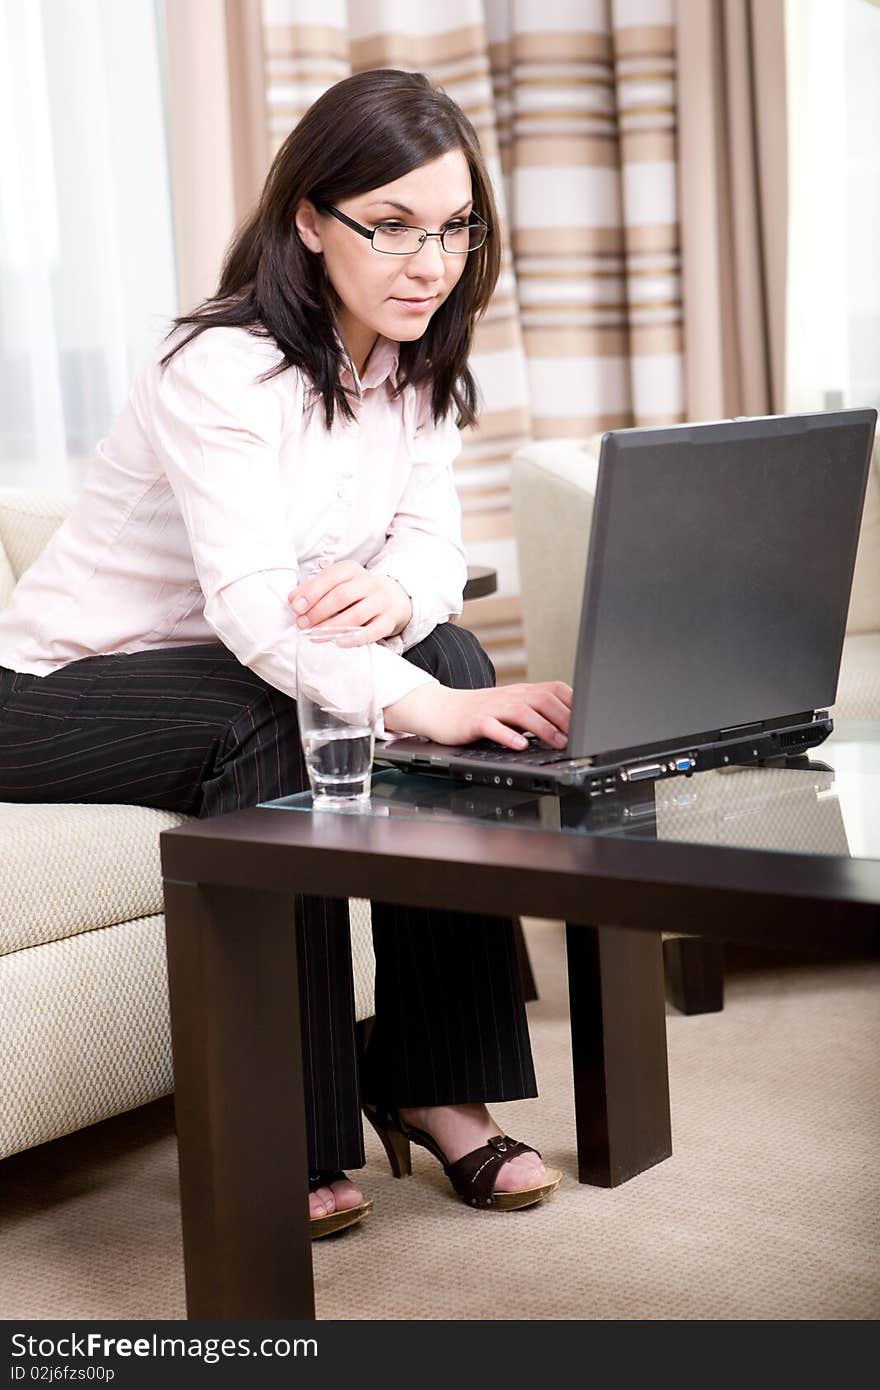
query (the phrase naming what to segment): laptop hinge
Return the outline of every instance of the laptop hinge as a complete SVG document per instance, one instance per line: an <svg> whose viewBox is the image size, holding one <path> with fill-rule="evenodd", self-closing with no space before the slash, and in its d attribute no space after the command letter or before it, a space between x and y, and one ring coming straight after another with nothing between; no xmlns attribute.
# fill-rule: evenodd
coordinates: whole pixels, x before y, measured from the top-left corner
<svg viewBox="0 0 880 1390"><path fill-rule="evenodd" d="M764 727L763 722L759 722L726 728L720 730L720 739L723 740L733 736L737 737L742 736L747 736L763 732Z"/></svg>

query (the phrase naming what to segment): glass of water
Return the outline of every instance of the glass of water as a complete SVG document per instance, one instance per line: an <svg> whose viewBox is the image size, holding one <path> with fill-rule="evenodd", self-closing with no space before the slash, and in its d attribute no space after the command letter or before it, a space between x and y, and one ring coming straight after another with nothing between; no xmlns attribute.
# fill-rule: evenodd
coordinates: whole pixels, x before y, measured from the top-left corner
<svg viewBox="0 0 880 1390"><path fill-rule="evenodd" d="M361 629L337 628L298 633L297 640L297 713L304 756L315 809L355 810L369 801L376 721L372 644L354 646L346 645Z"/></svg>

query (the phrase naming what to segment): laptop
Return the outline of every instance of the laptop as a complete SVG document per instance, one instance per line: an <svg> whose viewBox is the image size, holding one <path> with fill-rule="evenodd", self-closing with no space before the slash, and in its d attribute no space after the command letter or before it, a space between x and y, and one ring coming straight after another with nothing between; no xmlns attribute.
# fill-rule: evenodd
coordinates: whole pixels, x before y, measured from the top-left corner
<svg viewBox="0 0 880 1390"><path fill-rule="evenodd" d="M837 684L877 410L852 410L608 431L602 438L579 626L568 746L560 752L534 740L520 752L484 740L454 748L409 735L376 746L379 764L481 784L599 798L629 785L731 765L754 764L804 753L829 737Z"/></svg>

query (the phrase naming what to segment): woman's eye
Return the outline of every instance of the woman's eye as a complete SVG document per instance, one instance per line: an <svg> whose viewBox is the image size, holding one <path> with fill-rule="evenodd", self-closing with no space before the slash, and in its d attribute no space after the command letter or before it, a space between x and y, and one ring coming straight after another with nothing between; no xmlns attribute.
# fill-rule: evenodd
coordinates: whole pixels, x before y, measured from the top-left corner
<svg viewBox="0 0 880 1390"><path fill-rule="evenodd" d="M468 225L468 223L462 220L458 220L448 224L444 230L451 231L457 231L465 229Z"/></svg>
<svg viewBox="0 0 880 1390"><path fill-rule="evenodd" d="M376 229L385 233L399 233L408 230L405 225L398 222L387 222L379 224Z"/></svg>

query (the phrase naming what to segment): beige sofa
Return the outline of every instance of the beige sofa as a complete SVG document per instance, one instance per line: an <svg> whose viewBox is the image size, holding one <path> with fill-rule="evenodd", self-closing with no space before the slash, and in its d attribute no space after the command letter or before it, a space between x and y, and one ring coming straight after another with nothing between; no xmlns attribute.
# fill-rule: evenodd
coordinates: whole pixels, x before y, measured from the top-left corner
<svg viewBox="0 0 880 1390"><path fill-rule="evenodd" d="M173 1087L168 1010L158 833L182 822L186 817L147 808L109 805L0 805L0 1159L167 1094ZM0 488L0 608L7 603L17 579L38 554L66 513L68 500L39 493ZM357 1017L371 1015L373 962L368 902L351 903Z"/></svg>
<svg viewBox="0 0 880 1390"><path fill-rule="evenodd" d="M528 672L530 680L563 679L571 682L601 435L586 440L566 439L531 442L513 455L511 482L513 511L518 551ZM880 434L875 442L864 509L836 703L830 713L840 719L880 719Z"/></svg>

